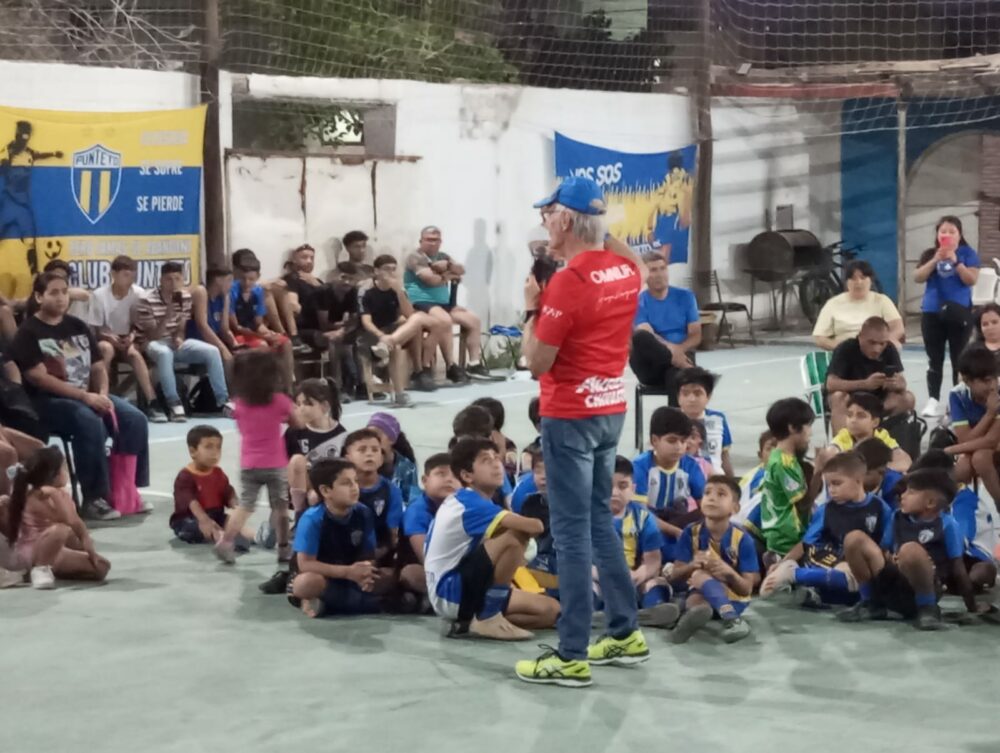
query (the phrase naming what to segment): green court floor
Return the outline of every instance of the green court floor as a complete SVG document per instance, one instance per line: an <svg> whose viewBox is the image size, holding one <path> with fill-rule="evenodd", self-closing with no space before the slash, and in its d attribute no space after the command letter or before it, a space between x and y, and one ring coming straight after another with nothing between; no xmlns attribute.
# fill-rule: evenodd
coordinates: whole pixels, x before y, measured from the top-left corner
<svg viewBox="0 0 1000 753"><path fill-rule="evenodd" d="M647 634L655 654L645 666L633 669L595 668L595 686L581 691L523 685L511 674L514 660L537 653L535 642L502 645L444 640L434 618L305 619L281 597L262 596L255 586L273 572L273 553L254 551L232 567L220 566L208 548L174 543L167 525L173 477L187 459L182 426L153 426L152 516L96 527L94 540L114 565L108 582L100 586L63 586L49 593L22 589L0 592L0 749L3 753L261 751L489 751L543 753L657 750L676 751L922 751L996 753L1000 748L996 700L1000 692L1000 628L968 627L924 635L903 624L842 626L828 613L803 612L773 604L753 605L747 615L754 632L748 640L730 647L708 634L677 648L654 630ZM801 393L798 362L805 348L762 347L704 353L698 361L724 375L711 405L728 413L736 443L734 458L738 472L751 467L767 404L777 398ZM504 400L509 418L505 432L521 446L534 438L525 412L535 384L516 381L441 390L398 415L421 460L446 445L453 414L474 397L491 394ZM906 351L904 359L920 405L924 401L922 353ZM376 408L352 403L342 419L349 429L361 427ZM237 436L226 434L224 468L237 479ZM631 425L626 425L621 449L631 456ZM552 632L538 635L536 643L556 643Z"/></svg>

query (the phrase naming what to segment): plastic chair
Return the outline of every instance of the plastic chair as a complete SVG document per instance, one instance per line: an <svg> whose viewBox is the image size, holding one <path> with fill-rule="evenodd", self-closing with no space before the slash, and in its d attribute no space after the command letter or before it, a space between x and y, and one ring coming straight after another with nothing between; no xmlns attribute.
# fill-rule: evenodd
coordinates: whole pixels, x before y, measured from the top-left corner
<svg viewBox="0 0 1000 753"><path fill-rule="evenodd" d="M979 276L972 290L972 302L974 306L982 305L996 301L998 283L1000 283L1000 278L997 271L988 267L982 267L979 271Z"/></svg>
<svg viewBox="0 0 1000 753"><path fill-rule="evenodd" d="M826 435L829 439L829 430L830 416L826 406L825 384L831 356L830 352L821 350L809 353L802 358L801 365L801 371L806 400L817 416L822 418Z"/></svg>

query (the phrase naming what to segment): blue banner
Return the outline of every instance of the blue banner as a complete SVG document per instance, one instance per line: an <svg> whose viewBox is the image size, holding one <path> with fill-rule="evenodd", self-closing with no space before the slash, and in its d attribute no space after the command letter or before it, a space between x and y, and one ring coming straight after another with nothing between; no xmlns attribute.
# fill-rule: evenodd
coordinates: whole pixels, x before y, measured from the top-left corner
<svg viewBox="0 0 1000 753"><path fill-rule="evenodd" d="M656 250L666 255L671 263L687 262L695 172L696 146L691 145L672 151L647 154L623 152L579 142L556 132L555 137L556 174L561 178L577 175L584 175L593 179L602 187L606 195L611 234L624 240L638 252Z"/></svg>

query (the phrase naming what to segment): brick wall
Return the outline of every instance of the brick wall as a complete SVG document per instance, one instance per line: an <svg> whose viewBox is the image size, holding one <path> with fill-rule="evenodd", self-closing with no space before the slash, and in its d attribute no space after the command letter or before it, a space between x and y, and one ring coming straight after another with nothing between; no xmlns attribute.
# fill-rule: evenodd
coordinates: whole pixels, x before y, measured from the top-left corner
<svg viewBox="0 0 1000 753"><path fill-rule="evenodd" d="M980 184L981 188L979 212L979 252L984 261L993 258L1000 258L1000 134L985 134L982 139L982 163Z"/></svg>

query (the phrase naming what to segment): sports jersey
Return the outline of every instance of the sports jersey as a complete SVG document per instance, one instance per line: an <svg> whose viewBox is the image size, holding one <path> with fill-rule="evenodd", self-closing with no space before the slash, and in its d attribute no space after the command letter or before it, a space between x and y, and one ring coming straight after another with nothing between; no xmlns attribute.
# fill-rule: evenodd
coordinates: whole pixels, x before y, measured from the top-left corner
<svg viewBox="0 0 1000 753"><path fill-rule="evenodd" d="M733 441L729 425L725 415L719 411L706 408L703 416L698 420L702 422L706 431L706 441L702 449L702 455L710 460L715 470L721 473L722 469L722 452L732 447Z"/></svg>
<svg viewBox="0 0 1000 753"><path fill-rule="evenodd" d="M891 469L886 469L883 476L883 480L880 488L879 495L893 510L899 506L899 492L898 485L904 476L901 472Z"/></svg>
<svg viewBox="0 0 1000 753"><path fill-rule="evenodd" d="M635 485L635 498L657 511L669 509L676 512L685 512L688 508L688 497L699 501L704 493L705 477L696 460L684 454L673 469L666 469L657 464L652 449L640 455L633 460L633 470Z"/></svg>
<svg viewBox="0 0 1000 753"><path fill-rule="evenodd" d="M966 544L965 554L978 560L991 562L998 543L997 519L995 503L987 497L982 499L973 488L962 485L951 505L951 514L959 525Z"/></svg>
<svg viewBox="0 0 1000 753"><path fill-rule="evenodd" d="M425 543L425 570L429 597L437 613L443 615L456 614L461 592L461 578L455 569L464 557L495 532L500 522L509 512L499 508L491 501L472 489L465 488L448 497L440 506L429 529Z"/></svg>
<svg viewBox="0 0 1000 753"><path fill-rule="evenodd" d="M413 500L406 509L403 516L403 534L408 537L415 535L426 535L442 501L431 500L424 492Z"/></svg>
<svg viewBox="0 0 1000 753"><path fill-rule="evenodd" d="M949 409L950 425L954 427L963 426L974 427L986 413L986 406L973 400L969 387L964 382L952 388L949 394Z"/></svg>
<svg viewBox="0 0 1000 753"><path fill-rule="evenodd" d="M842 557L844 540L849 532L862 530L876 542L880 542L892 513L888 505L877 496L869 494L862 501L843 503L830 501L819 507L813 514L802 541L805 546L817 549L829 549Z"/></svg>
<svg viewBox="0 0 1000 753"><path fill-rule="evenodd" d="M690 563L697 552L704 551L719 557L737 572L743 574L759 573L758 557L752 539L743 529L730 523L728 528L718 541L713 539L705 523L692 523L685 528L678 540L675 552L675 561ZM726 586L728 599L732 601L749 602L751 596L737 594Z"/></svg>
<svg viewBox="0 0 1000 753"><path fill-rule="evenodd" d="M540 413L543 417L569 419L625 413L627 405L623 374L628 355L632 325L641 284L639 271L634 263L604 249L581 252L552 277L542 294L535 335L541 342L559 349L551 369L540 377Z"/></svg>
<svg viewBox="0 0 1000 753"><path fill-rule="evenodd" d="M831 444L837 447L844 452L852 451L856 443L855 439L851 436L848 430L845 428L839 431L831 440ZM879 440L891 450L896 450L899 446L896 440L884 429L876 428L873 433L873 438Z"/></svg>
<svg viewBox="0 0 1000 753"><path fill-rule="evenodd" d="M192 463L180 471L175 479L174 488L175 509L169 520L171 528L180 520L193 516L190 510L191 503L196 501L205 512L224 509L230 500L234 498L235 492L225 472L217 466L205 471L200 471Z"/></svg>
<svg viewBox="0 0 1000 753"><path fill-rule="evenodd" d="M371 510L374 516L377 544L380 549L391 545L391 533L399 529L403 516L403 503L400 491L391 481L383 476L379 476L377 482L374 486L360 489L360 502Z"/></svg>
<svg viewBox="0 0 1000 753"><path fill-rule="evenodd" d="M304 455L310 465L322 459L340 458L347 431L342 424L337 423L331 430L319 430L306 426L302 428L288 428L285 433L284 438L287 453L290 458L296 455Z"/></svg>
<svg viewBox="0 0 1000 753"><path fill-rule="evenodd" d="M538 489L532 472L529 472L521 477L514 488L511 498L511 508L513 512L521 514L521 509L526 498L532 494L537 493Z"/></svg>
<svg viewBox="0 0 1000 753"><path fill-rule="evenodd" d="M394 485L400 490L404 506L421 494L417 476L416 464L407 457L398 452L394 452L394 459L390 469L384 465L380 472L391 478Z"/></svg>
<svg viewBox="0 0 1000 753"><path fill-rule="evenodd" d="M749 505L759 503L758 499L755 503L753 500L759 493L765 474L765 468L764 464L760 464L740 478L739 484L741 489L740 505L741 511L740 517L745 519L746 515L750 508Z"/></svg>
<svg viewBox="0 0 1000 753"><path fill-rule="evenodd" d="M761 513L761 531L768 549L783 555L800 541L803 528L803 523L795 506L806 494L807 485L803 469L795 456L776 448L771 453L766 464L764 480L762 486Z"/></svg>
<svg viewBox="0 0 1000 753"><path fill-rule="evenodd" d="M373 559L376 547L374 519L370 510L362 504L355 504L344 517L336 517L323 503L310 508L303 513L296 524L293 546L295 552L311 555L324 564L350 565L356 562Z"/></svg>
<svg viewBox="0 0 1000 753"><path fill-rule="evenodd" d="M266 307L266 295L262 286L256 285L250 289L248 297L244 298L243 289L239 281L234 281L230 291L230 313L236 320L239 326L251 330L255 330L257 325L256 319L265 317L267 312Z"/></svg>
<svg viewBox="0 0 1000 753"><path fill-rule="evenodd" d="M643 555L648 552L660 550L664 544L663 537L657 527L652 515L647 507L639 503L629 501L621 515L613 517L614 528L622 540L626 561L630 569L635 571L642 563Z"/></svg>
<svg viewBox="0 0 1000 753"><path fill-rule="evenodd" d="M545 588L552 596L558 588L558 571L555 547L549 524L549 510L546 496L536 491L526 496L522 502L522 510L519 514L540 520L544 527L543 533L535 538L536 546L536 556L527 566L532 575L541 587Z"/></svg>
<svg viewBox="0 0 1000 753"><path fill-rule="evenodd" d="M950 514L944 513L930 520L922 520L896 510L893 514L890 524L886 528L881 544L883 549L897 553L903 544L914 542L921 544L927 552L937 568L947 568L950 560L961 557L966 549L960 526Z"/></svg>

